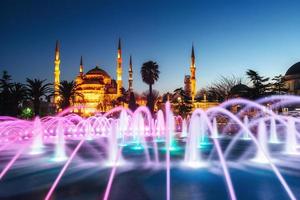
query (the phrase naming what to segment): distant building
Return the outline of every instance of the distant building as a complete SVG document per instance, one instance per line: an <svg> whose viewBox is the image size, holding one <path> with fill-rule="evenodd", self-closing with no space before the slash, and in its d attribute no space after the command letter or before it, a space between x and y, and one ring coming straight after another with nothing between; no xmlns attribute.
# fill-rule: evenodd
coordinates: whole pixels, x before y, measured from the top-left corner
<svg viewBox="0 0 300 200"><path fill-rule="evenodd" d="M288 93L291 94L296 95L300 95L300 62L298 62L291 66L287 71L284 77L286 85L288 89Z"/></svg>
<svg viewBox="0 0 300 200"><path fill-rule="evenodd" d="M199 108L204 109L204 110L209 108L212 107L219 105L220 104L216 101L208 101L205 93L203 100L198 100L197 102L195 98L196 96L197 91L196 80L196 63L195 65L196 59L195 54L194 45L192 45L191 58L190 71L190 75L185 75L184 80L184 89L186 94L191 98L192 104L194 109Z"/></svg>
<svg viewBox="0 0 300 200"><path fill-rule="evenodd" d="M191 84L190 75L185 75L184 80L184 89L185 93L189 96L191 96Z"/></svg>
<svg viewBox="0 0 300 200"><path fill-rule="evenodd" d="M75 96L75 101L71 102L72 106L79 107L74 109L74 112L85 115L89 115L98 111L105 112L113 108L118 97L122 96L121 90L123 85L122 76L122 59L121 42L119 39L117 54L116 79L114 79L104 70L97 66L85 73L84 74L83 58L80 59L79 73L75 79L76 84L78 85L78 90L76 91L80 94ZM54 71L54 103L58 111L59 108L60 96L59 92L60 76L60 53L59 44L57 41L55 50ZM129 86L128 90L133 91L132 60L130 56L129 73Z"/></svg>

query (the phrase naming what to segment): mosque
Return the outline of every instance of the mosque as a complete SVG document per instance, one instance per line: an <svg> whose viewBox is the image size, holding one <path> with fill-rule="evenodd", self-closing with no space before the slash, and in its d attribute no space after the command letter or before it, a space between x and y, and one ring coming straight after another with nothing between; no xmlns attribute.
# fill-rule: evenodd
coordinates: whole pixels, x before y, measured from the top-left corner
<svg viewBox="0 0 300 200"><path fill-rule="evenodd" d="M123 86L122 76L123 72L122 65L122 58L121 41L119 38L116 63L116 80L111 77L106 71L97 66L90 70L85 73L84 72L83 60L81 56L80 63L79 72L75 80L77 87L77 94L75 95L75 99L72 105L75 106L74 112L80 114L87 115L97 112L95 111L105 112L113 108L113 103L116 99L122 95L121 90ZM55 50L54 71L54 103L57 109L59 109L58 105L61 98L59 94L60 74L60 53L59 44L57 41ZM129 87L128 90L133 92L133 79L132 60L130 56L129 71L128 69L129 76L128 83Z"/></svg>
<svg viewBox="0 0 300 200"><path fill-rule="evenodd" d="M74 108L73 112L83 115L90 115L96 112L105 112L111 110L115 106L114 102L122 95L123 82L122 77L123 73L122 58L121 40L119 39L118 43L116 63L116 80L98 65L85 73L84 72L83 58L80 59L79 72L74 81L77 85L75 99L71 104ZM190 69L190 75L186 75L184 78L184 90L190 97L194 108L199 108L206 109L219 104L216 102L208 102L205 97L202 101L196 101L195 98L197 92L196 81L196 71L194 46L192 46ZM55 50L54 69L54 97L53 101L57 111L59 108L59 103L61 98L59 94L60 76L60 53L59 44L57 41ZM130 57L128 72L128 91L133 92L133 75L132 58ZM137 99L139 105L144 105L146 101Z"/></svg>

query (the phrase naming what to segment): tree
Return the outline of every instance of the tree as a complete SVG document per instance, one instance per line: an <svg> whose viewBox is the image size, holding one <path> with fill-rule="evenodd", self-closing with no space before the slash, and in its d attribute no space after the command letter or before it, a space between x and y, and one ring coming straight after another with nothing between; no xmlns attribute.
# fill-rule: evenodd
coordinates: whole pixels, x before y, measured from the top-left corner
<svg viewBox="0 0 300 200"><path fill-rule="evenodd" d="M246 73L248 77L252 83L252 86L251 90L252 98L254 98L254 99L262 97L268 94L269 93L269 89L270 85L269 82L268 84L269 78L261 76L260 76L258 72L250 69L248 69Z"/></svg>
<svg viewBox="0 0 300 200"><path fill-rule="evenodd" d="M178 88L174 90L174 92L172 101L174 104L174 109L175 113L176 113L182 116L182 117L186 117L192 110L192 104L191 100L185 90L182 89L184 88Z"/></svg>
<svg viewBox="0 0 300 200"><path fill-rule="evenodd" d="M208 99L213 99L221 102L228 99L230 95L230 92L231 88L238 84L241 84L242 80L242 79L233 75L232 75L228 77L222 76L215 82L210 86L208 87L207 91L207 95Z"/></svg>
<svg viewBox="0 0 300 200"><path fill-rule="evenodd" d="M78 91L78 85L73 81L68 82L68 81L65 80L61 82L59 86L59 94L61 98L59 104L60 102L60 107L63 109L68 108L71 104L71 103L75 101L75 97L78 96L83 98L83 95L79 92Z"/></svg>
<svg viewBox="0 0 300 200"><path fill-rule="evenodd" d="M127 101L128 99L128 91L126 91L126 90L123 86L121 89L120 87L120 91L121 95L117 98L117 104L120 105L122 104L124 107L124 103L125 103L129 102Z"/></svg>
<svg viewBox="0 0 300 200"><path fill-rule="evenodd" d="M3 115L10 115L11 109L11 99L12 101L10 94L10 90L9 92L12 83L11 82L11 77L8 73L8 72L4 70L2 73L2 76L0 80L0 87L1 91L0 96L0 114Z"/></svg>
<svg viewBox="0 0 300 200"><path fill-rule="evenodd" d="M159 72L159 67L157 63L153 61L144 62L141 68L141 74L143 82L144 82L149 85L149 93L147 101L147 105L152 114L154 110L154 101L152 93L152 86L159 78L160 70Z"/></svg>
<svg viewBox="0 0 300 200"><path fill-rule="evenodd" d="M47 83L44 82L47 80L31 79L27 78L26 80L27 84L26 85L29 99L33 102L34 111L35 115L39 115L40 113L40 109L41 99L42 97L46 97L48 94L53 92L52 88L49 87L53 84Z"/></svg>
<svg viewBox="0 0 300 200"><path fill-rule="evenodd" d="M130 110L135 111L137 107L136 99L134 94L135 93L131 92L130 91L129 102L128 106Z"/></svg>
<svg viewBox="0 0 300 200"><path fill-rule="evenodd" d="M152 90L152 92L151 94L149 90L146 90L148 91L144 91L142 94L142 98L145 99L147 99L147 107L149 108L148 104L148 100L151 99L153 103L153 107L158 100L159 98L159 92L156 90ZM154 111L154 106L153 109Z"/></svg>
<svg viewBox="0 0 300 200"><path fill-rule="evenodd" d="M282 75L277 75L279 76L275 76L272 80L273 81L272 86L272 93L275 94L279 94L279 95L287 93L288 89L286 86L284 78Z"/></svg>
<svg viewBox="0 0 300 200"><path fill-rule="evenodd" d="M162 102L165 103L166 103L166 102L171 100L172 94L169 92L165 93L162 95Z"/></svg>
<svg viewBox="0 0 300 200"><path fill-rule="evenodd" d="M21 110L23 103L27 98L27 90L25 85L21 83L14 83L10 86L9 90L11 98L11 113L14 117L15 116L21 113Z"/></svg>

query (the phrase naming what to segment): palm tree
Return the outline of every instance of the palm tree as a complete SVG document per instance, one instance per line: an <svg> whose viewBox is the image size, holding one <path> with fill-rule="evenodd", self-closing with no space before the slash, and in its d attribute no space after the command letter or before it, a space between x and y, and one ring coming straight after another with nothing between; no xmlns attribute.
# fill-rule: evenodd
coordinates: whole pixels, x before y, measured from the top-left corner
<svg viewBox="0 0 300 200"><path fill-rule="evenodd" d="M143 82L144 82L149 85L149 93L147 101L147 105L150 111L153 113L154 109L154 103L152 91L152 85L158 80L159 76L160 73L158 64L156 62L152 61L144 62L141 68L141 74Z"/></svg>
<svg viewBox="0 0 300 200"><path fill-rule="evenodd" d="M41 100L42 97L46 97L48 94L53 92L52 88L49 87L53 84L47 83L44 82L47 80L31 79L27 78L26 80L27 84L26 83L28 95L29 99L33 102L34 111L35 115L39 115Z"/></svg>
<svg viewBox="0 0 300 200"><path fill-rule="evenodd" d="M11 105L12 115L14 116L18 115L20 113L20 109L27 97L27 89L25 85L21 83L13 83L10 88L10 94L12 102L11 103L12 107Z"/></svg>
<svg viewBox="0 0 300 200"><path fill-rule="evenodd" d="M59 94L61 98L60 105L61 108L63 109L68 107L72 104L70 103L75 101L75 97L78 96L83 97L83 95L82 94L78 92L78 85L73 81L68 82L68 81L65 80L61 82L59 86Z"/></svg>
<svg viewBox="0 0 300 200"><path fill-rule="evenodd" d="M0 79L0 90L1 88L0 95L0 114L3 115L10 115L10 108L11 100L10 96L9 89L11 86L11 77L8 73L8 72L4 70L2 73L2 77Z"/></svg>

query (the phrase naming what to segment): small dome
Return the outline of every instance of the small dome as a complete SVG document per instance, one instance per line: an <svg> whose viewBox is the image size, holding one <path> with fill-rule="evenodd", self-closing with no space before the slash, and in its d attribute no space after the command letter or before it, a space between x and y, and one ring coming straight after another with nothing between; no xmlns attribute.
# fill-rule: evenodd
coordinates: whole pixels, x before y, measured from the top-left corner
<svg viewBox="0 0 300 200"><path fill-rule="evenodd" d="M105 71L97 66L96 67L90 70L85 74L88 75L102 75L102 76L110 78L109 74Z"/></svg>
<svg viewBox="0 0 300 200"><path fill-rule="evenodd" d="M289 68L286 73L285 76L300 75L300 62L298 62L296 63Z"/></svg>
<svg viewBox="0 0 300 200"><path fill-rule="evenodd" d="M249 91L249 87L246 85L239 83L241 84L238 84L232 87L230 91L231 94L234 95L240 95L247 94Z"/></svg>

